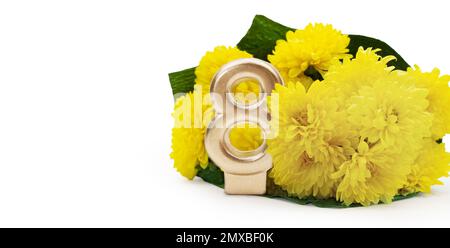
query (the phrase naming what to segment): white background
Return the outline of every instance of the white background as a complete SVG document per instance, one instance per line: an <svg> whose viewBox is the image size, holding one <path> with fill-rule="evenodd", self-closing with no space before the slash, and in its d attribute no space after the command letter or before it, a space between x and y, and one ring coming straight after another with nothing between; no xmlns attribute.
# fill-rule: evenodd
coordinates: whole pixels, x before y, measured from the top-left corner
<svg viewBox="0 0 450 248"><path fill-rule="evenodd" d="M187 181L175 171L169 158L172 99L167 73L196 65L203 54L217 45L235 45L248 29L255 14L263 14L286 25L301 28L309 22L331 23L343 32L373 36L388 42L411 64L418 64L428 70L436 66L450 75L450 37L448 32L449 16L446 1L304 1L120 1L16 1L0 1L0 226L5 227L255 227L426 226L450 226L450 185L435 187L432 194L391 204L345 210L323 209L259 197L224 195L223 191L200 180Z"/></svg>

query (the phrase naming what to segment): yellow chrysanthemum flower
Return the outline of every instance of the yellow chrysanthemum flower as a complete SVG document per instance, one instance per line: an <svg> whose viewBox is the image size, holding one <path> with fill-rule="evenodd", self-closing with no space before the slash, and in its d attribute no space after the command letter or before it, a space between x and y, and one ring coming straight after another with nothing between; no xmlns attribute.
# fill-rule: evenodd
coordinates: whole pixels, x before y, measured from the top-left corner
<svg viewBox="0 0 450 248"><path fill-rule="evenodd" d="M256 125L251 125L247 123L246 124L237 126L232 128L229 135L230 141L233 146L239 150L244 151L249 151L254 150L261 146L263 142L262 132L260 128Z"/></svg>
<svg viewBox="0 0 450 248"><path fill-rule="evenodd" d="M336 199L342 201L346 204L357 203L365 205L374 204L380 202L390 202L394 196L406 181L406 177L423 143L423 139L430 136L432 116L428 111L427 90L399 80L392 71L394 67L390 67L386 64L395 57L390 56L382 58L376 54L379 50L365 49L360 48L354 59L346 59L341 63L332 66L322 83L329 85L331 89L338 97L339 110L345 111L349 122L352 128L357 131L361 140L356 153L352 155L352 159L345 162L339 166L338 172L333 174L333 178L339 181L336 193Z"/></svg>
<svg viewBox="0 0 450 248"><path fill-rule="evenodd" d="M286 82L302 82L308 88L313 80L304 73L309 70L307 69L312 68L319 72L323 76L330 66L342 59L351 57L348 53L347 47L351 39L332 27L332 25L316 24L310 24L302 30L290 31L286 33L286 40L278 40L272 55L268 55L268 60L279 70Z"/></svg>
<svg viewBox="0 0 450 248"><path fill-rule="evenodd" d="M347 110L349 122L360 134L363 139L367 138L369 143L374 144L380 141L383 145L396 147L411 151L420 148L422 138L430 136L430 129L433 116L427 111L428 103L427 97L428 91L410 84L406 84L398 80L392 72L393 67L388 67L387 63L395 57L389 56L383 58L376 54L379 50L365 49L359 48L355 58L350 60L344 60L342 64L332 66L325 78L324 83L330 84L334 91L341 96L341 107Z"/></svg>
<svg viewBox="0 0 450 248"><path fill-rule="evenodd" d="M361 141L359 145L356 153L352 156L351 160L347 161L342 164L337 172L332 175L332 178L341 180L337 188L336 199L344 202L345 206L356 202L366 206L372 204L376 204L381 201L387 203L391 202L393 198L397 193L399 188L403 186L406 180L406 177L410 171L410 165L404 160L405 156L401 156L397 153L380 145L370 147L365 141Z"/></svg>
<svg viewBox="0 0 450 248"><path fill-rule="evenodd" d="M348 113L350 123L359 131L363 139L367 138L370 143L374 144L378 142L386 146L393 146L400 147L406 150L413 151L421 146L421 142L422 138L430 136L430 131L432 119L432 115L426 111L428 106L428 102L426 98L428 91L422 88L418 88L384 78L386 79L379 79L370 86L368 85L360 87L348 101Z"/></svg>
<svg viewBox="0 0 450 248"><path fill-rule="evenodd" d="M344 59L342 63L337 63L332 65L324 78L327 83L333 85L334 90L338 91L336 95L340 95L340 99L346 100L359 89L360 86L371 85L378 80L384 80L390 75L394 67L386 65L391 61L396 59L394 56L390 56L382 57L376 54L381 50L372 48L364 49L360 47L357 52L357 53L353 59L348 58Z"/></svg>
<svg viewBox="0 0 450 248"><path fill-rule="evenodd" d="M218 46L212 51L207 52L203 57L200 62L198 66L195 70L196 80L195 78L195 83L202 86L203 92L204 94L209 93L211 81L218 70L224 65L234 60L242 58L251 58L252 55L244 51L239 50L238 48L232 47ZM257 94L258 92L254 92Z"/></svg>
<svg viewBox="0 0 450 248"><path fill-rule="evenodd" d="M197 173L197 165L205 169L208 164L208 156L204 144L204 137L208 125L214 117L214 112L209 94L202 95L201 86L196 85L194 91L178 98L175 103L174 111L172 115L174 119L174 127L172 130L172 152L170 155L174 162L174 167L184 176L189 179L193 179ZM253 150L259 147L263 143L260 128L256 126L245 125L234 127L230 133L230 140L233 146L240 150L244 151Z"/></svg>
<svg viewBox="0 0 450 248"><path fill-rule="evenodd" d="M270 174L275 183L279 185L291 195L299 197L314 196L320 198L333 197L337 181L329 177L335 172L337 167L353 153L352 142L353 133L348 127L344 113L336 111L338 107L331 96L324 101L324 97L328 93L324 84L316 82L311 87L307 94L305 87L300 83L291 83L286 86L277 85L272 95L278 94L279 102L279 113L272 113L271 132L278 133L276 137L268 141L268 152L273 158L273 167Z"/></svg>
<svg viewBox="0 0 450 248"><path fill-rule="evenodd" d="M398 71L399 80L427 89L429 93L427 97L429 103L428 111L433 114L434 117L431 132L432 130L432 137L437 140L443 138L446 134L450 133L450 86L449 88L450 75L440 76L440 71L436 68L431 72L422 72L416 64L415 68L408 68L407 72Z"/></svg>
<svg viewBox="0 0 450 248"><path fill-rule="evenodd" d="M450 154L445 151L445 147L444 143L438 144L432 139L425 139L424 144L419 156L412 167L412 172L408 176L408 180L404 188L399 191L403 194L407 194L415 192L430 192L432 185L440 185L444 184L438 180L442 177L447 177L450 170Z"/></svg>
<svg viewBox="0 0 450 248"><path fill-rule="evenodd" d="M174 162L174 167L184 176L189 179L193 179L197 172L197 164L204 168L208 165L208 157L204 145L204 137L208 123L210 122L214 115L214 113L209 96L210 94L202 95L201 87L196 86L194 91L183 96L177 99L172 116L174 117L175 123L174 127L172 130L172 152L170 155Z"/></svg>

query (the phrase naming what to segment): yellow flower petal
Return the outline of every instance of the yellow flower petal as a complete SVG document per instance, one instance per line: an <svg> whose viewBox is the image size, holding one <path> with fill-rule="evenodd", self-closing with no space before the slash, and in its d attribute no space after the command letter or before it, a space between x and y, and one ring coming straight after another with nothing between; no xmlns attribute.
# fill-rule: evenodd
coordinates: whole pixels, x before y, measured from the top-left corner
<svg viewBox="0 0 450 248"><path fill-rule="evenodd" d="M285 81L300 82L304 83L307 89L312 82L310 78L303 73L311 66L317 71L324 74L332 64L336 63L341 59L350 58L347 47L350 41L349 37L334 29L331 25L317 24L310 24L301 30L292 31L286 32L286 40L278 40L272 55L268 55L268 59L281 73Z"/></svg>

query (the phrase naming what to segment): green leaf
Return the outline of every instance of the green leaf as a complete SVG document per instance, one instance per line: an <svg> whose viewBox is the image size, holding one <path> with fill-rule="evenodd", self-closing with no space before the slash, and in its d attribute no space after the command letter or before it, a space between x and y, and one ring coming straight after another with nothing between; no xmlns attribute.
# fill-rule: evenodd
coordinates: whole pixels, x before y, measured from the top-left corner
<svg viewBox="0 0 450 248"><path fill-rule="evenodd" d="M183 93L187 93L193 90L194 89L195 79L195 68L191 68L180 71L169 73L169 79L171 86L174 97L177 94Z"/></svg>
<svg viewBox="0 0 450 248"><path fill-rule="evenodd" d="M252 24L250 28L246 34L236 46L240 49L246 51L253 55L255 57L267 61L267 55L271 54L276 44L276 40L284 39L287 32L294 29L290 28L278 23L273 21L266 17L262 15L256 15L253 20Z"/></svg>
<svg viewBox="0 0 450 248"><path fill-rule="evenodd" d="M401 70L405 70L410 67L406 61L391 47L383 41L373 38L360 35L349 35L350 39L350 43L348 47L349 53L355 56L358 49L361 45L364 48L378 48L382 50L377 54L384 57L390 55L396 56L396 60L391 61L387 64L390 66L395 66L395 68Z"/></svg>
<svg viewBox="0 0 450 248"><path fill-rule="evenodd" d="M216 166L213 162L210 161L208 165L205 169L199 167L197 174L197 176L201 178L205 181L207 182L215 185L222 188L224 187L224 175L220 168Z"/></svg>
<svg viewBox="0 0 450 248"><path fill-rule="evenodd" d="M393 201L394 203L394 201L398 201L411 198L419 195L421 193L419 192L413 192L415 193L411 193L406 195L400 195L402 194L394 196Z"/></svg>

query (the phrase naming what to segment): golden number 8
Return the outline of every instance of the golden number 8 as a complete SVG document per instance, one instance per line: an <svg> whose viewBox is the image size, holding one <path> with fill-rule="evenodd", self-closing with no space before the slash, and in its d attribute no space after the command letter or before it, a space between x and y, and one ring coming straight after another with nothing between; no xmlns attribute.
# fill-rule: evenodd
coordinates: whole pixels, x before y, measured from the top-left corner
<svg viewBox="0 0 450 248"><path fill-rule="evenodd" d="M209 156L224 172L225 176L225 192L231 194L264 194L266 186L266 176L267 172L272 166L272 160L269 154L265 153L266 147L266 139L269 133L269 116L267 102L267 97L274 88L276 83L283 84L283 80L277 70L270 64L262 60L250 58L252 59L239 59L226 64L216 73L211 83L211 88L210 92L216 115L214 119L209 126L205 138L205 146ZM238 149L231 144L229 134L233 127L246 124L255 125L262 130L262 143L258 148L248 151L243 151ZM259 89L259 93L254 101L248 102L237 99L232 90L241 82L257 82Z"/></svg>

